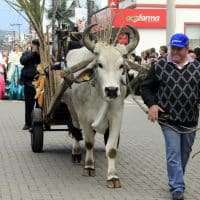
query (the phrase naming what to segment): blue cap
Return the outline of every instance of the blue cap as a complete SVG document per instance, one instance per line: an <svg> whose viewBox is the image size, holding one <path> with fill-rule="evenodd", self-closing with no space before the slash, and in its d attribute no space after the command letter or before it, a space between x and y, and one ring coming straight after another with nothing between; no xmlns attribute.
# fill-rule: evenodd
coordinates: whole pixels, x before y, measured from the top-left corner
<svg viewBox="0 0 200 200"><path fill-rule="evenodd" d="M184 47L188 47L189 43L189 39L185 34L179 33L177 33L173 35L172 36L170 40L170 46L174 46L184 48Z"/></svg>

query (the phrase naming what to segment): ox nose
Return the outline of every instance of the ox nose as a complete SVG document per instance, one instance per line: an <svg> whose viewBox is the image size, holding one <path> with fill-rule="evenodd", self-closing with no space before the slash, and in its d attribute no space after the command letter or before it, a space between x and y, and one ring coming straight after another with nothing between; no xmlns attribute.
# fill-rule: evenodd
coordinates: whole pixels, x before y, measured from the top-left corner
<svg viewBox="0 0 200 200"><path fill-rule="evenodd" d="M117 96L118 88L119 87L105 87L105 92L107 97L112 98L116 98L118 95Z"/></svg>

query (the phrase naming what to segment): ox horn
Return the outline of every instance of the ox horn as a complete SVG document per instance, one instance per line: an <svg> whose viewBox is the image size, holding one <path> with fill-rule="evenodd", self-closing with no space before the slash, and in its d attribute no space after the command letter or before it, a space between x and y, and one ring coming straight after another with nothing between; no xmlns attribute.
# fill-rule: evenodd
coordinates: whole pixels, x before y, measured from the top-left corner
<svg viewBox="0 0 200 200"><path fill-rule="evenodd" d="M131 32L130 33L130 41L128 45L126 47L128 53L129 53L134 50L137 46L139 42L140 39L139 34L136 28L133 27L128 25L127 27L129 28Z"/></svg>
<svg viewBox="0 0 200 200"><path fill-rule="evenodd" d="M94 24L92 25L91 25L84 30L83 35L83 43L86 47L87 49L93 52L93 51L95 47L95 42L91 40L89 34L92 28L98 24Z"/></svg>

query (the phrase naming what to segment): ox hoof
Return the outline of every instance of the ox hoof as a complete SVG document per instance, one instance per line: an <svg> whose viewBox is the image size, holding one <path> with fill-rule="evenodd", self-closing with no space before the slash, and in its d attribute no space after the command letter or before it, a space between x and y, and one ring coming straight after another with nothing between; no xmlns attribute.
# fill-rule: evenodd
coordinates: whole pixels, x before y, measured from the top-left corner
<svg viewBox="0 0 200 200"><path fill-rule="evenodd" d="M119 179L114 178L110 180L107 180L107 187L110 188L121 188L121 184Z"/></svg>
<svg viewBox="0 0 200 200"><path fill-rule="evenodd" d="M76 163L80 164L81 162L81 158L82 158L81 154L72 154L72 163Z"/></svg>
<svg viewBox="0 0 200 200"><path fill-rule="evenodd" d="M87 176L94 177L95 175L95 169L89 168L84 168L83 171L83 176Z"/></svg>

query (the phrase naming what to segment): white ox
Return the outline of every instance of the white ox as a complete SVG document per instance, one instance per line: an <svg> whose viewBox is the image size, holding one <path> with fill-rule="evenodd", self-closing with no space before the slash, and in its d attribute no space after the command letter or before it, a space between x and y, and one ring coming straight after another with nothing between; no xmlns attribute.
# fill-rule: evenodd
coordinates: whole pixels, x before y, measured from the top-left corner
<svg viewBox="0 0 200 200"><path fill-rule="evenodd" d="M136 29L129 26L131 39L128 45L117 45L117 46L105 44L100 42L96 43L89 38L89 32L93 26L89 26L85 31L83 35L83 41L86 47L70 51L67 57L67 63L69 67L73 66L81 61L94 57L96 59L87 66L85 71L92 71L93 79L90 81L77 84L78 83L73 84L71 89L65 92L65 100L72 115L74 125L78 128L79 124L83 131L85 138L86 155L85 160L84 175L91 176L95 175L95 166L93 150L94 150L95 134L97 132L103 134L107 132L108 136L106 143L106 155L108 162L107 182L107 186L111 188L117 188L121 186L116 169L116 162L117 150L120 134L124 104L124 100L126 96L127 90L126 86L122 82L122 75L124 72L124 57L136 47L139 41L139 35ZM80 146L78 141L75 141L73 145L72 155L74 160L80 152Z"/></svg>

